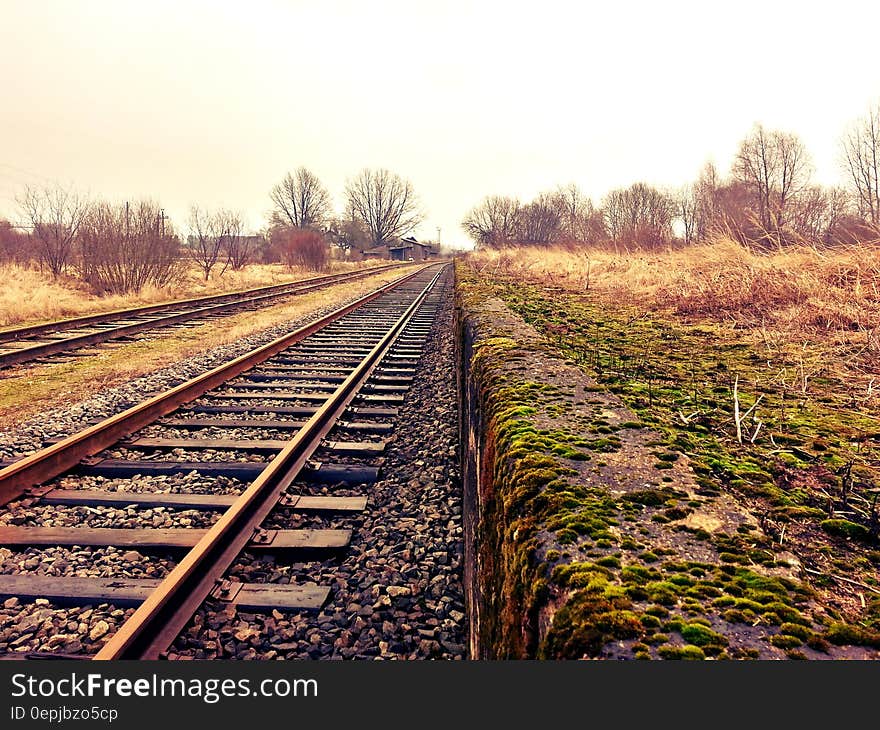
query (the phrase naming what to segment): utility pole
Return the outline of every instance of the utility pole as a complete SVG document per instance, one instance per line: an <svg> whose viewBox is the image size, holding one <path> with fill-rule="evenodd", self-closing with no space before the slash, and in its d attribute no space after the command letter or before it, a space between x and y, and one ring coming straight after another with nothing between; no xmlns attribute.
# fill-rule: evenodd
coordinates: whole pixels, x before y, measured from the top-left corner
<svg viewBox="0 0 880 730"><path fill-rule="evenodd" d="M161 221L161 235L164 239L165 233L165 221L167 217L165 214L164 209L159 209L157 216L157 232L159 228L159 221Z"/></svg>
<svg viewBox="0 0 880 730"><path fill-rule="evenodd" d="M437 237L438 249L441 243L441 227L437 226L437 233L438 235Z"/></svg>

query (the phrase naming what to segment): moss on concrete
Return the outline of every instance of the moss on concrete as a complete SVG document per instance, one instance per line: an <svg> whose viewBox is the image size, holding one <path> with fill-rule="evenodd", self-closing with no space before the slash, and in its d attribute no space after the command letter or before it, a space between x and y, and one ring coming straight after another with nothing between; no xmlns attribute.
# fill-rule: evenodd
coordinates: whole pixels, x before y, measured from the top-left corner
<svg viewBox="0 0 880 730"><path fill-rule="evenodd" d="M463 366L483 433L478 534L480 612L479 641L484 656L564 658L806 658L853 655L851 647L875 648L878 627L826 600L830 586L804 581L800 562L779 534L785 525L789 543L806 525L829 540L871 540L872 536L834 520L814 500L812 485L834 483L834 470L852 461L838 423L808 406L790 409L779 423L763 412L766 431L750 445L733 444L726 416L732 390L704 372L730 373L757 366L749 349L732 341L706 346L715 329L685 327L599 308L585 296L490 280L458 264L457 306L462 338L469 340L470 356ZM769 409L779 406L767 388L747 388L742 378L741 407L748 408L760 392ZM853 564L853 555L838 557L841 572ZM819 436L821 449L807 452ZM860 478L870 471L858 464Z"/></svg>

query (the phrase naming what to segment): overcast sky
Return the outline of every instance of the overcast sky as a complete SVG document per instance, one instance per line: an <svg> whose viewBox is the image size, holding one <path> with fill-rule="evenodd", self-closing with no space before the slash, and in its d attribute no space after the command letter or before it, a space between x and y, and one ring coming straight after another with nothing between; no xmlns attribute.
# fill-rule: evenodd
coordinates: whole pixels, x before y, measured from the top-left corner
<svg viewBox="0 0 880 730"><path fill-rule="evenodd" d="M304 164L320 177L341 206L345 179L365 167L386 167L413 182L428 216L417 235L462 244L467 240L459 225L465 212L487 194L531 195L573 181L598 201L607 190L640 180L673 187L692 180L707 159L726 172L737 146L755 122L799 133L812 154L819 183L839 183L838 141L847 124L880 97L877 33L880 5L863 0L813 4L744 0L720 4L682 1L525 2L371 2L256 0L245 2L0 0L0 213L18 217L13 199L24 184L57 180L111 200L150 196L159 200L180 228L190 203L241 209L253 229L263 225L271 186L288 171Z"/></svg>

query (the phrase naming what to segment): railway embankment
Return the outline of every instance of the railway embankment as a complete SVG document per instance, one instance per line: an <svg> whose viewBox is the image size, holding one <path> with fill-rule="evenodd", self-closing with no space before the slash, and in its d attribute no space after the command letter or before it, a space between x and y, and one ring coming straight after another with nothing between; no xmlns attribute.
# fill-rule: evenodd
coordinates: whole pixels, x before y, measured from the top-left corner
<svg viewBox="0 0 880 730"><path fill-rule="evenodd" d="M470 618L470 653L478 658L731 659L878 658L878 635L870 620L877 607L877 590L851 578L854 612L828 598L827 586L836 581L804 565L793 542L767 529L767 518L705 465L698 448L679 433L657 427L583 367L564 355L558 339L541 334L507 306L503 292L519 289L508 281L504 286L460 261L457 266L456 322L464 499L465 588Z"/></svg>

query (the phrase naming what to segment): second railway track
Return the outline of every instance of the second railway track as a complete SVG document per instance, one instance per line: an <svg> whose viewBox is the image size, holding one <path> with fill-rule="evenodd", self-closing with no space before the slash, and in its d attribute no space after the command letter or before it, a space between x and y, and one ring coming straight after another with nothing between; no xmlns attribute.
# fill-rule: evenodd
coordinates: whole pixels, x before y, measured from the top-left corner
<svg viewBox="0 0 880 730"><path fill-rule="evenodd" d="M410 386L436 315L449 267L432 266L401 278L307 326L0 469L0 499L14 510L0 521L0 546L28 551L27 563L73 559L69 552L82 553L108 567L101 578L60 575L0 575L0 598L47 601L61 610L67 605L109 605L116 620L89 633L110 636L96 658L154 658L163 654L207 598L254 611L318 611L332 589L317 576L290 583L249 583L231 579L230 569L242 553L280 555L296 564L345 552L358 517L369 509L369 487L379 476L387 438ZM135 576L118 558L125 550L152 555ZM97 515L87 527L77 523L83 507ZM74 645L84 655L99 644Z"/></svg>
<svg viewBox="0 0 880 730"><path fill-rule="evenodd" d="M354 281L394 268L399 265L387 265L361 270L321 276L249 290L112 311L41 324L0 330L0 369L53 356L75 355L80 349L110 341L133 337L141 333L161 328L206 321L233 313L265 307L284 299L349 281Z"/></svg>

